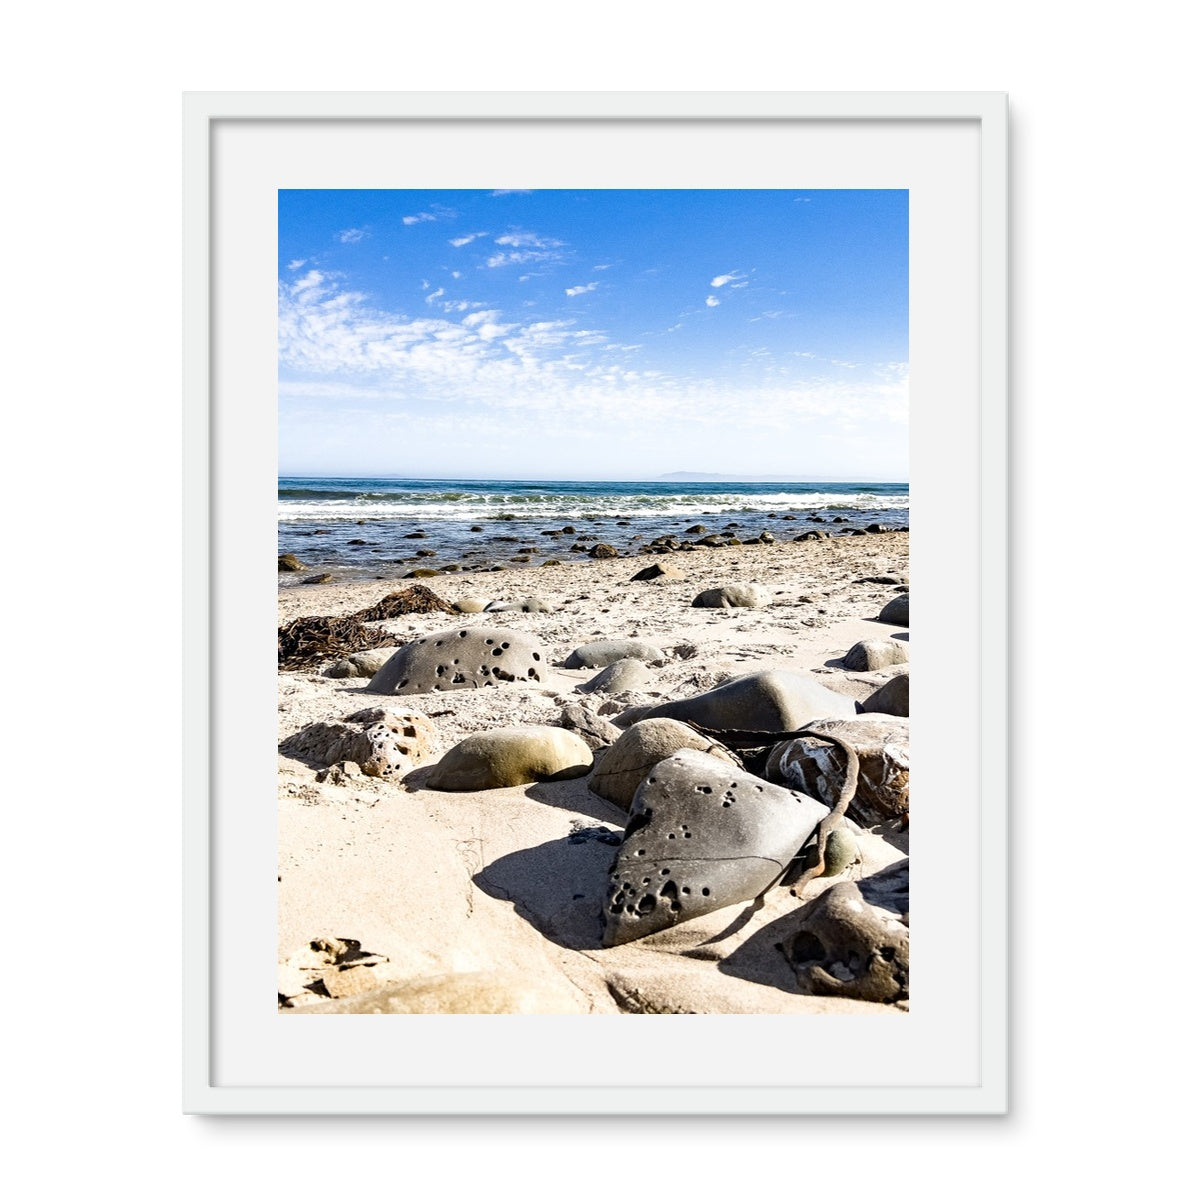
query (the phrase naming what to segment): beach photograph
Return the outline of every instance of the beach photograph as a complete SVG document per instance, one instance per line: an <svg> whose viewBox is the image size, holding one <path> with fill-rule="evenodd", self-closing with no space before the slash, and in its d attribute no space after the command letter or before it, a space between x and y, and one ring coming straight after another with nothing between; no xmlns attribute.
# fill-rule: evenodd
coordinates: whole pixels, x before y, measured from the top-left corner
<svg viewBox="0 0 1200 1200"><path fill-rule="evenodd" d="M906 1015L909 1010L909 208L905 190L281 190L278 194L278 1014Z"/></svg>

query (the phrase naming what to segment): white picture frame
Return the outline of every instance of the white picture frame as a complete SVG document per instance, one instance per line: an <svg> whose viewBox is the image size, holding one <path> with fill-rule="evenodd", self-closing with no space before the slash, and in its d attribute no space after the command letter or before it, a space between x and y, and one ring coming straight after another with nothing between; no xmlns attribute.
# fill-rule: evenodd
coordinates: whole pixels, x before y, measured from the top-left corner
<svg viewBox="0 0 1200 1200"><path fill-rule="evenodd" d="M1000 1114L1008 1109L1007 698L1008 694L1007 103L1003 93L228 93L187 93L185 119L185 900L185 1112L224 1114ZM679 1017L652 1025L591 1016L586 1036L598 1046L648 1048L635 1078L589 1078L586 1062L554 1075L555 1047L585 1034L576 1017L408 1017L282 1021L259 987L275 963L258 961L273 920L272 882L261 870L273 853L272 791L261 792L262 731L274 719L274 649L264 631L274 627L274 244L269 235L278 187L484 186L909 187L911 206L913 580L917 580L922 668L914 682L914 782L925 773L931 818L914 819L914 976L914 1010L901 1019L845 1016ZM332 1050L354 1065L333 1076L296 1075L296 1061L329 1059ZM705 1047L705 1070L677 1068L684 1045ZM837 1045L847 1047L844 1078L818 1058Z"/></svg>

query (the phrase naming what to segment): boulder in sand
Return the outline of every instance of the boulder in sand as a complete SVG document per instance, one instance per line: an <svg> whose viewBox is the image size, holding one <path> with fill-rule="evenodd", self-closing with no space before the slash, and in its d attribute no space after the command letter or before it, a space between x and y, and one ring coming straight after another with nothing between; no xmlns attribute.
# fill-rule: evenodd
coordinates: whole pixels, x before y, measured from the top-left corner
<svg viewBox="0 0 1200 1200"><path fill-rule="evenodd" d="M659 581L664 583L683 580L685 576L684 572L675 565L654 563L637 572L630 581Z"/></svg>
<svg viewBox="0 0 1200 1200"><path fill-rule="evenodd" d="M612 948L727 906L753 900L778 881L828 811L819 802L766 782L699 751L684 748L656 766L634 798L624 838L613 863L604 911L604 945Z"/></svg>
<svg viewBox="0 0 1200 1200"><path fill-rule="evenodd" d="M692 600L692 607L709 608L731 608L735 607L758 608L768 603L768 597L761 587L753 584L745 585L731 584L720 587L704 590Z"/></svg>
<svg viewBox="0 0 1200 1200"><path fill-rule="evenodd" d="M861 640L849 649L844 657L842 665L846 671L859 672L872 672L909 661L909 650L907 644L895 638Z"/></svg>
<svg viewBox="0 0 1200 1200"><path fill-rule="evenodd" d="M565 780L588 774L593 761L591 748L579 736L561 727L531 726L484 731L470 736L450 749L431 770L426 783L429 788L448 791L471 791L518 786L535 782Z"/></svg>
<svg viewBox="0 0 1200 1200"><path fill-rule="evenodd" d="M336 662L325 671L326 676L332 678L355 678L359 677L372 678L396 652L397 647L391 646L371 649L358 652Z"/></svg>
<svg viewBox="0 0 1200 1200"><path fill-rule="evenodd" d="M612 745L621 737L622 731L612 723L592 712L581 704L566 704L563 709L560 720L562 727L576 734L583 739L594 752Z"/></svg>
<svg viewBox="0 0 1200 1200"><path fill-rule="evenodd" d="M296 572L305 569L304 564L298 559L296 555L288 553L278 556L278 572Z"/></svg>
<svg viewBox="0 0 1200 1200"><path fill-rule="evenodd" d="M860 716L847 720L824 720L812 722L808 729L835 735L853 747L859 759L859 780L846 812L854 821L870 826L909 813L909 723L905 718ZM767 779L804 792L833 808L846 778L846 755L839 745L803 733L776 746L767 760L765 772Z"/></svg>
<svg viewBox="0 0 1200 1200"><path fill-rule="evenodd" d="M384 779L400 777L433 755L438 745L436 729L424 714L407 709L371 708L353 714L338 723L318 722L306 727L284 741L279 748L286 754L318 762L327 767L345 761L356 763L366 775Z"/></svg>
<svg viewBox="0 0 1200 1200"><path fill-rule="evenodd" d="M679 750L687 748L710 754L718 760L734 767L740 766L726 748L678 721L663 718L643 721L622 733L609 750L588 780L589 790L625 810L629 810L637 790L657 765Z"/></svg>
<svg viewBox="0 0 1200 1200"><path fill-rule="evenodd" d="M638 640L618 639L592 642L576 648L564 661L563 666L568 669L584 667L598 668L608 666L622 659L631 658L655 664L665 662L665 656L659 648Z"/></svg>
<svg viewBox="0 0 1200 1200"><path fill-rule="evenodd" d="M855 703L851 698L831 691L809 677L785 670L773 670L742 676L705 693L655 706L644 715L650 717L668 717L712 730L740 730L782 733L795 731L816 719L855 716Z"/></svg>
<svg viewBox="0 0 1200 1200"><path fill-rule="evenodd" d="M884 623L907 627L909 623L909 593L904 593L895 597L885 605L878 615L878 620Z"/></svg>
<svg viewBox="0 0 1200 1200"><path fill-rule="evenodd" d="M909 672L904 672L896 675L863 701L862 708L865 713L884 714L902 717L909 717Z"/></svg>
<svg viewBox="0 0 1200 1200"><path fill-rule="evenodd" d="M642 661L634 658L624 658L606 667L591 679L577 686L578 691L585 694L598 693L615 693L646 690L653 682L654 676Z"/></svg>
<svg viewBox="0 0 1200 1200"><path fill-rule="evenodd" d="M371 680L366 690L388 694L412 694L486 687L519 680L541 681L548 657L540 643L527 635L515 631L476 627L451 630L428 635L402 647Z"/></svg>

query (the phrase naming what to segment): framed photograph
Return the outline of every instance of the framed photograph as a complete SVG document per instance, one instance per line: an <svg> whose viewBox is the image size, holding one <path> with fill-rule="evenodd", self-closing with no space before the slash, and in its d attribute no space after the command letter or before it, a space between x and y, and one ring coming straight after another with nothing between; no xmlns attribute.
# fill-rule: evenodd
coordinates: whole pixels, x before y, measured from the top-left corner
<svg viewBox="0 0 1200 1200"><path fill-rule="evenodd" d="M200 93L185 95L186 846L185 1112L221 1114L1001 1114L1007 1112L1007 103L1002 93Z"/></svg>

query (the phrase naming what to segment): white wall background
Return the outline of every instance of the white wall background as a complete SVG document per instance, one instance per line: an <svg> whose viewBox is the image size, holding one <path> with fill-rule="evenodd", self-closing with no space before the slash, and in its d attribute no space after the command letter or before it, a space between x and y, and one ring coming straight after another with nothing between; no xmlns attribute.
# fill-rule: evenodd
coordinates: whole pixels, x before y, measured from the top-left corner
<svg viewBox="0 0 1200 1200"><path fill-rule="evenodd" d="M515 0L422 7L385 3L114 3L21 6L5 15L3 240L6 416L0 563L9 600L7 681L18 718L5 754L4 985L9 1164L27 1169L21 1195L240 1196L426 1192L439 1197L518 1190L528 1194L834 1193L886 1190L890 1197L1156 1190L1184 1160L1196 1039L1184 1024L1196 910L1179 881L1189 868L1187 774L1174 768L1193 704L1191 552L1196 249L1190 40L1180 5L1154 0L1126 9L1024 0L993 7L933 1L806 5L629 2L583 5ZM1013 1113L1007 1119L204 1119L180 1115L180 231L182 90L1005 90L1011 95L1013 191L1014 904Z"/></svg>

